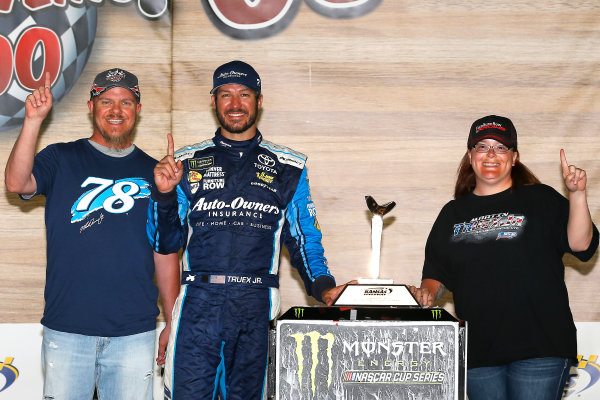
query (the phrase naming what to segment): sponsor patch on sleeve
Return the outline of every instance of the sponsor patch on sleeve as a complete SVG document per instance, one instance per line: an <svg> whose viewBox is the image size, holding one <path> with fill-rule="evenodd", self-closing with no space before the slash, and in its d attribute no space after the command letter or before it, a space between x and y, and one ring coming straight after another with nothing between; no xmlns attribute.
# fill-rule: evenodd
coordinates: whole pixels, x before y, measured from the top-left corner
<svg viewBox="0 0 600 400"><path fill-rule="evenodd" d="M214 159L211 155L210 157L197 158L193 158L188 160L188 163L190 170L202 170L210 168L214 165Z"/></svg>

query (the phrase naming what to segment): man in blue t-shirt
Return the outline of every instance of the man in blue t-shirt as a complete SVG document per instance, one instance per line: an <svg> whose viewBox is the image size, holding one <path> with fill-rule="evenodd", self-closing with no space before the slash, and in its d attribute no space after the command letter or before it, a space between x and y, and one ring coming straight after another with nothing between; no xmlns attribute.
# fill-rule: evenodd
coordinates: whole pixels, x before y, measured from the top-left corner
<svg viewBox="0 0 600 400"><path fill-rule="evenodd" d="M100 399L152 399L152 385L157 307L157 288L152 281L155 273L168 324L159 339L158 362L162 364L170 327L171 310L179 289L179 274L177 254L163 255L154 253L146 238L145 225L155 160L132 144L132 135L141 106L137 77L124 69L114 68L98 74L93 83L88 104L93 124L93 132L90 138L50 145L35 155L35 148L42 123L52 108L51 75L46 73L44 85L27 97L24 124L7 163L5 174L6 188L27 200L40 193L46 197L47 260L44 315L41 322L43 326L42 363L44 372L44 398L67 400L91 399L96 388Z"/></svg>

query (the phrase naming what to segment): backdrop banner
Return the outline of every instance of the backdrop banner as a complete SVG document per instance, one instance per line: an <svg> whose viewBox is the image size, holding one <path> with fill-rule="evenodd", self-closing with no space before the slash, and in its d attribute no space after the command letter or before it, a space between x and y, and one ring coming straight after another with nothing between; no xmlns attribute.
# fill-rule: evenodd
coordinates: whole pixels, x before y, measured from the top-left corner
<svg viewBox="0 0 600 400"><path fill-rule="evenodd" d="M42 337L42 326L38 324L0 324L0 400L40 398L42 394L43 380L40 356ZM589 400L597 400L600 396L600 363L597 358L600 353L600 322L577 322L580 362L577 366L572 368L571 375L564 398L568 399ZM154 400L162 399L162 391L160 370L155 364L154 381ZM164 325L160 322L157 326L157 337ZM343 379L342 376L335 379Z"/></svg>

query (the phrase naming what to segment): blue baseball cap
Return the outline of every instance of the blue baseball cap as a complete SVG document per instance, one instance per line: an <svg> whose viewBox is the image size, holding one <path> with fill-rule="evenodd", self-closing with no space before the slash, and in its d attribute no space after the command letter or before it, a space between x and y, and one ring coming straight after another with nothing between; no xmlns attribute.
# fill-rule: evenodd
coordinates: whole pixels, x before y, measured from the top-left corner
<svg viewBox="0 0 600 400"><path fill-rule="evenodd" d="M242 61L235 60L219 66L214 72L213 77L213 87L210 93L214 94L219 87L228 84L237 84L242 85L254 91L259 95L261 91L261 81L259 76L252 66Z"/></svg>

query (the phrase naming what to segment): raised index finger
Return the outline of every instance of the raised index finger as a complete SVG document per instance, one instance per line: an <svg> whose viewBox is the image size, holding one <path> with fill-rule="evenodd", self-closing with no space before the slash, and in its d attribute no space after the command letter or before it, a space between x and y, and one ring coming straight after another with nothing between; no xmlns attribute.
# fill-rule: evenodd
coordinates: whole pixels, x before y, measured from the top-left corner
<svg viewBox="0 0 600 400"><path fill-rule="evenodd" d="M50 89L51 85L51 81L50 72L47 71L45 74L45 85L44 83L45 88Z"/></svg>
<svg viewBox="0 0 600 400"><path fill-rule="evenodd" d="M173 156L174 154L174 143L173 138L171 134L168 134L168 146L167 155L169 156Z"/></svg>
<svg viewBox="0 0 600 400"><path fill-rule="evenodd" d="M563 172L565 176L569 174L569 170L568 165L565 154L564 149L561 149L560 152L561 165Z"/></svg>

